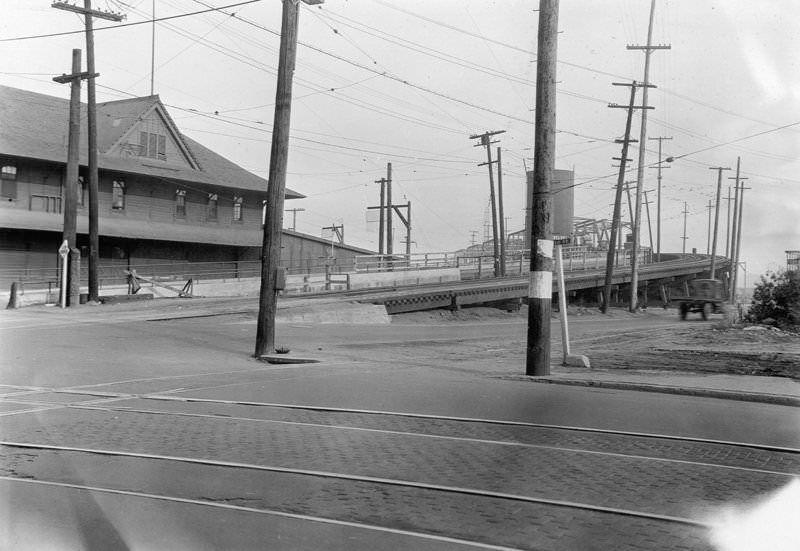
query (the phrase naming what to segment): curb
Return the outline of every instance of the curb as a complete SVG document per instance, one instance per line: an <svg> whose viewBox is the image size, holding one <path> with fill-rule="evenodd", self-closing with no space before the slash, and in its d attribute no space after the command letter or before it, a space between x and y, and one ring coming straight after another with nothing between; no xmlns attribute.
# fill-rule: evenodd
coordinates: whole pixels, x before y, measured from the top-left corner
<svg viewBox="0 0 800 551"><path fill-rule="evenodd" d="M711 389L658 385L643 383L604 381L596 381L584 379L563 379L548 377L515 377L516 380L526 380L530 382L604 388L622 390L630 390L702 397L706 397L781 405L800 407L800 397L756 393L752 392Z"/></svg>

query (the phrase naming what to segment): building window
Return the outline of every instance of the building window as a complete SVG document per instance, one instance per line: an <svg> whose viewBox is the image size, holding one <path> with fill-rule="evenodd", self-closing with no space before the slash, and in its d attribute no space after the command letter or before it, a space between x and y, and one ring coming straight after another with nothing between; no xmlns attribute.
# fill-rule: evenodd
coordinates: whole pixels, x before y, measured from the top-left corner
<svg viewBox="0 0 800 551"><path fill-rule="evenodd" d="M175 215L178 217L186 217L186 190L178 189L175 196Z"/></svg>
<svg viewBox="0 0 800 551"><path fill-rule="evenodd" d="M233 207L233 221L239 222L243 220L243 196L234 196Z"/></svg>
<svg viewBox="0 0 800 551"><path fill-rule="evenodd" d="M160 134L148 132L140 132L139 151L139 155L142 156L162 160L166 160L166 136Z"/></svg>
<svg viewBox="0 0 800 551"><path fill-rule="evenodd" d="M207 211L207 218L210 220L217 220L218 214L218 194L208 194Z"/></svg>
<svg viewBox="0 0 800 551"><path fill-rule="evenodd" d="M0 167L0 195L9 200L13 200L17 199L17 170L16 166L8 165Z"/></svg>
<svg viewBox="0 0 800 551"><path fill-rule="evenodd" d="M77 204L80 208L85 206L85 180L83 176L79 176L78 179L76 192L77 194Z"/></svg>
<svg viewBox="0 0 800 551"><path fill-rule="evenodd" d="M124 181L113 181L112 186L112 211L124 211L125 205L126 187Z"/></svg>

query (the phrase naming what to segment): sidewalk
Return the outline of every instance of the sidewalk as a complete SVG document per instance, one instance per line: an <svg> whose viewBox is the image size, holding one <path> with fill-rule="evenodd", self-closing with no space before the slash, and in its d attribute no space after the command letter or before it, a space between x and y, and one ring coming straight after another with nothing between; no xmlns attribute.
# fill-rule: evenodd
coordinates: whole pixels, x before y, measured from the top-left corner
<svg viewBox="0 0 800 551"><path fill-rule="evenodd" d="M641 369L601 369L566 367L556 364L561 359L554 354L550 375L533 377L523 375L504 377L533 382L698 396L800 407L800 381L782 377L696 373L691 372ZM14 310L0 311L0 328L22 322L28 326L81 323L98 323L143 320L163 320L258 312L258 301L254 296L205 299L158 299L103 305L83 305L65 310L55 307L35 306ZM278 323L333 323L341 325L381 325L389 323L389 318L380 306L356 304L350 299L328 297L324 298L280 298L278 308Z"/></svg>
<svg viewBox="0 0 800 551"><path fill-rule="evenodd" d="M727 375L681 372L667 372L655 370L607 370L583 369L554 366L549 376L527 377L528 380L545 383L666 393L727 399L800 407L800 381L779 377L740 375Z"/></svg>

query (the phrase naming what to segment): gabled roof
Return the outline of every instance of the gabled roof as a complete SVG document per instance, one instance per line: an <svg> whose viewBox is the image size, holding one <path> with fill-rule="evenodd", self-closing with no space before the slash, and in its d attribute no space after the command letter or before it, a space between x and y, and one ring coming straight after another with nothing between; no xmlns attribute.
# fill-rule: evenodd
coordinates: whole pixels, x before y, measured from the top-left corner
<svg viewBox="0 0 800 551"><path fill-rule="evenodd" d="M267 193L267 180L248 171L195 141L180 133L157 95L97 104L98 151L98 165L100 169L152 176L170 180L207 184L236 189ZM4 155L62 163L67 163L69 100L0 85L0 154ZM177 166L146 157L108 155L111 150L133 130L139 120L154 112L161 116L187 161L186 166ZM86 117L86 105L81 103L81 133L80 164L87 164ZM286 199L303 198L302 194L286 189Z"/></svg>

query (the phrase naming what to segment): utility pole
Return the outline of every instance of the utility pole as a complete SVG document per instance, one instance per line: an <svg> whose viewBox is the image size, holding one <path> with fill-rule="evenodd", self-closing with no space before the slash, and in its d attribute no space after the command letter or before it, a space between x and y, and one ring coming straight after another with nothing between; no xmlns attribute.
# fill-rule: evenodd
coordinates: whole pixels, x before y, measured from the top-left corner
<svg viewBox="0 0 800 551"><path fill-rule="evenodd" d="M297 212L303 212L306 210L303 208L295 208L291 209L286 209L285 212L291 212L293 217L293 221L292 224L291 231L296 231L296 226Z"/></svg>
<svg viewBox="0 0 800 551"><path fill-rule="evenodd" d="M332 238L335 237L339 244L344 244L344 224L338 225L333 224L332 226L324 227L320 228L324 231L329 229L332 233Z"/></svg>
<svg viewBox="0 0 800 551"><path fill-rule="evenodd" d="M709 255L711 248L711 224L712 216L713 202L710 198L706 207L708 212L708 219L707 242L707 247L706 254Z"/></svg>
<svg viewBox="0 0 800 551"><path fill-rule="evenodd" d="M91 77L89 72L81 72L81 49L72 49L71 75L64 74L52 79L61 84L70 83L70 99L67 165L63 189L63 238L70 250L68 269L70 276L68 289L62 288L62 304L67 303L64 297L69 297L68 306L74 306L79 303L80 289L80 272L73 267L79 266L80 253L77 247L77 187L79 172L80 109L80 81Z"/></svg>
<svg viewBox="0 0 800 551"><path fill-rule="evenodd" d="M482 134L471 135L469 139L480 139L480 143L474 145L474 147L486 147L487 155L487 162L478 164L478 166L488 166L489 172L490 198L491 205L492 223L493 254L494 264L494 276L498 277L502 274L500 260L500 251L498 237L498 221L497 204L495 192L492 163L496 162L492 160L491 151L491 145L499 142L490 140L492 136L506 132L502 130L499 131L488 131Z"/></svg>
<svg viewBox="0 0 800 551"><path fill-rule="evenodd" d="M731 242L731 202L736 198L731 196L731 187L729 184L727 196L723 198L727 201L726 229L726 239L725 258L731 258L730 248Z"/></svg>
<svg viewBox="0 0 800 551"><path fill-rule="evenodd" d="M282 286L283 272L280 266L282 224L289 146L288 148L291 114L292 82L296 56L298 27L299 6L297 0L283 0L280 42L273 131L268 178L267 199L261 257L261 278L255 356L260 357L275 350L275 320L277 308L277 294ZM319 4L323 0L302 0L307 4Z"/></svg>
<svg viewBox="0 0 800 551"><path fill-rule="evenodd" d="M738 261L736 257L738 246L738 229L740 222L739 215L739 211L741 207L741 198L740 181L743 188L743 180L747 179L740 176L740 170L741 158L737 157L736 177L728 179L735 179L734 194L734 209L732 222L730 250L730 257L732 264L729 278L731 282L730 297L730 302L734 302L735 298L736 280L738 269Z"/></svg>
<svg viewBox="0 0 800 551"><path fill-rule="evenodd" d="M740 254L742 222L742 215L744 202L743 201L743 197L745 189L751 189L744 187L744 183L742 182L739 188L739 207L737 229L736 247L734 265L736 268L734 272L733 292L733 296L735 299L735 291L738 280L738 270Z"/></svg>
<svg viewBox="0 0 800 551"><path fill-rule="evenodd" d="M470 230L471 237L470 239L471 245L475 245L476 243L476 238L478 231L476 230Z"/></svg>
<svg viewBox="0 0 800 551"><path fill-rule="evenodd" d="M714 229L712 243L711 261L710 272L710 276L713 280L715 277L716 260L717 244L717 240L721 194L722 178L722 170L730 170L730 168L714 167L710 167L711 170L717 170L718 176L716 195L716 201L714 223Z"/></svg>
<svg viewBox="0 0 800 551"><path fill-rule="evenodd" d="M684 217L683 228L683 234L682 241L683 239L682 255L685 259L686 249L686 243L687 237L686 233L687 225L688 206L686 202L684 202L684 209L683 213Z"/></svg>
<svg viewBox="0 0 800 551"><path fill-rule="evenodd" d="M647 115L650 61L650 56L654 50L665 49L670 49L670 45L662 45L656 46L652 45L652 37L655 6L655 0L651 0L650 16L649 20L647 42L647 46L627 46L627 50L644 50L645 58L642 101L644 109L642 113L639 143L639 150L637 176L637 187L635 203L636 214L633 231L632 264L631 277L631 298L630 311L635 312L637 308L638 292L638 255L640 240L641 203L642 199L645 156L645 146L647 139Z"/></svg>
<svg viewBox="0 0 800 551"><path fill-rule="evenodd" d="M406 226L405 253L410 259L411 249L411 203L409 200L406 205L394 205L393 208L395 212L400 219L402 223ZM406 216L404 216L400 209L404 208L406 209Z"/></svg>
<svg viewBox="0 0 800 551"><path fill-rule="evenodd" d="M385 241L384 237L385 219L385 200L386 182L386 178L381 178L380 180L376 180L375 183L381 183L380 194L380 206L378 207L379 211L379 253L382 257L384 253L384 245Z"/></svg>
<svg viewBox="0 0 800 551"><path fill-rule="evenodd" d="M503 198L502 175L501 148L498 145L497 150L497 165L498 187L497 192L498 210L499 232L500 236L499 240L500 246L499 252L500 256L500 274L503 278L506 274L506 237L504 211Z"/></svg>
<svg viewBox="0 0 800 551"><path fill-rule="evenodd" d="M618 83L611 83L615 86L629 86L631 91L629 103L627 107L616 104L609 104L610 108L627 108L628 111L626 121L625 134L623 140L616 140L616 143L622 143L622 148L616 189L611 231L609 239L609 249L607 255L603 302L601 310L605 314L610 303L614 261L615 261L617 234L621 234L621 206L625 175L629 143L636 141L630 139L633 112L636 108L634 104L637 87L646 87L634 81L630 84Z"/></svg>
<svg viewBox="0 0 800 551"><path fill-rule="evenodd" d="M658 151L659 159L657 167L658 172L657 177L658 186L657 187L657 226L656 249L656 259L659 263L661 260L661 205L662 201L661 197L662 183L662 176L661 172L662 168L670 168L668 167L663 167L662 152L662 142L665 140L672 140L672 137L653 137L648 140L658 140ZM674 160L671 156L666 159L666 162L671 162Z"/></svg>
<svg viewBox="0 0 800 551"><path fill-rule="evenodd" d="M526 362L526 374L533 376L550 375L550 343L552 288L552 277L554 266L552 226L552 204L551 189L555 161L557 48L559 4L558 0L539 0L535 118L535 140L532 209L530 269L528 299L529 310L528 315Z"/></svg>
<svg viewBox="0 0 800 551"><path fill-rule="evenodd" d="M392 164L387 162L386 193L386 252L390 257L393 253L393 242L394 238L393 229L392 198Z"/></svg>
<svg viewBox="0 0 800 551"><path fill-rule="evenodd" d="M646 213L648 225L649 240L651 251L652 256L653 242L653 237L651 220L649 206L650 202L647 197L647 193L653 190L647 190L643 192L644 196L644 202Z"/></svg>
<svg viewBox="0 0 800 551"><path fill-rule="evenodd" d="M87 71L91 76L87 80L87 121L88 143L88 162L87 185L89 193L89 258L88 281L89 301L96 302L99 298L99 218L98 191L99 187L98 176L97 120L96 111L96 92L95 79L96 75L95 66L93 25L93 17L118 22L122 21L123 15L116 13L92 9L91 0L84 0L84 8L64 2L53 2L52 7L84 15L87 57Z"/></svg>

